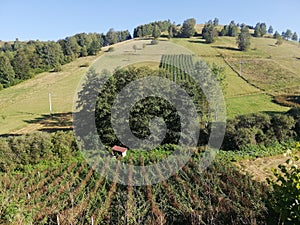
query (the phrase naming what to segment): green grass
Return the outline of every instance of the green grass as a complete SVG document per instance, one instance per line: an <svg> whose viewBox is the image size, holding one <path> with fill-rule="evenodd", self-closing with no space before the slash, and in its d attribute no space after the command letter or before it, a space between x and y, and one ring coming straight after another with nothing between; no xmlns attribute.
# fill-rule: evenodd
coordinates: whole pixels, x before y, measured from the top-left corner
<svg viewBox="0 0 300 225"><path fill-rule="evenodd" d="M0 91L0 134L9 133L27 126L29 122L49 113L48 92L52 93L53 113L62 113L71 112L75 93L80 82L89 67L79 67L88 63L99 71L103 69L113 70L119 67L124 67L132 64L137 66L146 65L155 68L160 61L161 55L166 54L194 54L210 64L215 63L224 67L227 76L226 81L227 85L224 94L227 106L228 117L231 118L237 115L258 112L285 112L289 108L280 106L272 102L270 95L300 92L300 48L298 43L285 42L280 46L275 46L275 40L270 38L251 38L251 49L247 52L237 51L236 39L231 37L220 37L214 44L206 44L200 37L188 39L176 39L160 41L158 45L150 45L151 40L131 40L114 46L115 50L100 57L92 57L82 58L63 66L63 71L56 73L42 73L32 79L10 88ZM249 61L250 63L244 67L243 79L238 75L239 67L239 60ZM133 45L138 47L137 51L133 50ZM265 93L260 88L266 89ZM250 84L258 86L258 88Z"/></svg>
<svg viewBox="0 0 300 225"><path fill-rule="evenodd" d="M226 79L227 86L224 92L227 108L228 117L231 118L237 115L259 112L286 112L289 108L280 106L274 103L271 95L295 93L299 91L300 87L300 48L298 43L289 42L285 42L280 46L275 46L275 40L270 38L252 38L251 41L252 42L250 50L246 52L242 52L237 49L236 38L230 37L219 37L215 43L207 45L201 37L190 39L173 39L172 41L189 49L209 64L215 63L225 67ZM242 77L239 76L240 67L239 62L244 61L242 73Z"/></svg>
<svg viewBox="0 0 300 225"><path fill-rule="evenodd" d="M49 114L49 108L48 93L51 92L52 98L53 112L56 113L71 112L72 110L74 94L81 77L85 74L88 68L79 66L96 59L93 57L88 57L86 58L81 58L73 62L63 66L63 71L56 73L52 73L48 72L40 74L33 78L10 88L0 91L0 134L3 134L12 132L27 126L29 122L46 114Z"/></svg>
<svg viewBox="0 0 300 225"><path fill-rule="evenodd" d="M281 106L272 102L272 97L263 93L259 93L257 94L249 95L232 97L230 98L226 98L227 112L227 114L228 118L232 118L238 115L242 115L251 113L264 112L272 113L275 112L286 112L290 108Z"/></svg>

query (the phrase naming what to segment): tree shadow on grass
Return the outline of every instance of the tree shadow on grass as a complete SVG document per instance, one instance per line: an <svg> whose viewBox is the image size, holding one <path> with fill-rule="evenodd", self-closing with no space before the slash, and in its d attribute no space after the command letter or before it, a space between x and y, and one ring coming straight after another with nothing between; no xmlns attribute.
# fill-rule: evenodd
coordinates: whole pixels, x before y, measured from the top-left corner
<svg viewBox="0 0 300 225"><path fill-rule="evenodd" d="M51 132L72 130L73 129L72 114L72 113L68 112L70 113L56 113L51 115L51 116L47 114L48 115L43 115L34 119L30 120L25 120L23 121L29 124L37 124L41 125L41 128L40 128L36 131Z"/></svg>
<svg viewBox="0 0 300 225"><path fill-rule="evenodd" d="M224 46L212 46L212 48L222 49L223 50L238 51L240 52L241 51L237 48Z"/></svg>
<svg viewBox="0 0 300 225"><path fill-rule="evenodd" d="M205 40L203 39L191 39L193 40L188 40L188 42L193 43L206 44Z"/></svg>

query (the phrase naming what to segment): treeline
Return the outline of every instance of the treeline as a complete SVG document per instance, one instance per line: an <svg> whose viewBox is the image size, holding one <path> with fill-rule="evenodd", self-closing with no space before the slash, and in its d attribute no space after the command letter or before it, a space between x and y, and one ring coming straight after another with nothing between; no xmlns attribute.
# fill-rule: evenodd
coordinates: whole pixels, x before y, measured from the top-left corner
<svg viewBox="0 0 300 225"><path fill-rule="evenodd" d="M0 172L7 172L17 170L23 170L25 166L34 165L38 163L42 160L47 161L51 159L58 162L62 162L68 158L77 155L78 150L73 132L64 132L60 131L52 134L41 132L33 133L15 137L13 136L5 138L0 138Z"/></svg>
<svg viewBox="0 0 300 225"><path fill-rule="evenodd" d="M178 37L183 37L188 38L195 35L195 30L196 20L193 18L184 21L182 26L179 24L171 23L170 20L152 22L148 24L141 25L135 28L134 31L134 38L150 37L157 38L161 36L164 36L169 38Z"/></svg>
<svg viewBox="0 0 300 225"><path fill-rule="evenodd" d="M32 78L35 74L47 71L52 71L57 72L61 70L61 66L74 60L80 57L84 57L97 54L101 49L101 47L124 41L132 38L130 33L128 30L124 31L115 31L111 28L105 36L103 33L81 33L56 41L49 41L45 42L39 41L34 41L22 42L17 39L13 43L6 42L0 49L0 90L16 84L22 81Z"/></svg>

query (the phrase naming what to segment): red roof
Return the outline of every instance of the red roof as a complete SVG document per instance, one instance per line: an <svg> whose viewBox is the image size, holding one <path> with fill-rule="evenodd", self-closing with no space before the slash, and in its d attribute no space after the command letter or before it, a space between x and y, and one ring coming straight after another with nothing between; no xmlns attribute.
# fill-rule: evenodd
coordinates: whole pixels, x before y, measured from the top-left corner
<svg viewBox="0 0 300 225"><path fill-rule="evenodd" d="M115 146L111 148L113 149L111 150L123 153L127 151L127 148L124 148L119 146Z"/></svg>

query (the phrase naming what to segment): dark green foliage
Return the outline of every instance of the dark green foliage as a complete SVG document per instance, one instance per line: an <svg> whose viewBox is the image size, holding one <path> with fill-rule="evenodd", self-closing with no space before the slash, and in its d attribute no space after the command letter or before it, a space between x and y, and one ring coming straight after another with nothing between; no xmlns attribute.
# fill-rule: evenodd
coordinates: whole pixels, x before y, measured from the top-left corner
<svg viewBox="0 0 300 225"><path fill-rule="evenodd" d="M236 25L234 21L230 21L232 22L229 24L228 32L228 36L235 37L238 35L238 30L239 30L237 25Z"/></svg>
<svg viewBox="0 0 300 225"><path fill-rule="evenodd" d="M195 30L196 20L193 18L185 20L182 26L180 34L181 32L181 37L185 38L189 38L195 35Z"/></svg>
<svg viewBox="0 0 300 225"><path fill-rule="evenodd" d="M131 67L129 68L115 71L113 75L101 90L98 99L96 113L96 122L99 134L103 143L108 146L119 145L118 139L115 135L111 125L111 112L114 100L119 92L128 84L142 77L153 76L159 76L160 71L154 71L146 67L138 68ZM162 99L153 97L149 97L140 102L136 103L130 112L129 124L134 135L142 139L150 136L149 123L154 117L161 117L165 122L168 130L163 143L177 143L178 139L177 134L180 130L180 125L176 111L168 102ZM116 111L120 114L119 118L123 118L122 109Z"/></svg>
<svg viewBox="0 0 300 225"><path fill-rule="evenodd" d="M298 156L294 156L287 160L285 164L280 164L277 169L273 169L273 173L276 178L274 179L266 179L273 189L271 193L270 191L269 197L271 206L279 215L279 222L283 224L292 225L300 223L300 170L299 165L300 161ZM299 151L300 146L298 146Z"/></svg>
<svg viewBox="0 0 300 225"><path fill-rule="evenodd" d="M300 109L299 107L297 108L293 108L288 111L287 114L288 115L294 118L295 123L295 127L294 129L297 134L298 138L300 138Z"/></svg>
<svg viewBox="0 0 300 225"><path fill-rule="evenodd" d="M238 36L237 40L238 48L242 51L247 51L249 48L251 44L250 39L251 37L249 32L249 28L245 26L241 28L241 32Z"/></svg>
<svg viewBox="0 0 300 225"><path fill-rule="evenodd" d="M268 33L271 34L273 34L274 30L272 26L270 24L269 30L268 28Z"/></svg>
<svg viewBox="0 0 300 225"><path fill-rule="evenodd" d="M4 53L0 53L0 84L4 86L1 86L4 88L12 85L14 81L15 77L15 73L13 68L8 57Z"/></svg>
<svg viewBox="0 0 300 225"><path fill-rule="evenodd" d="M41 160L45 160L49 158L56 158L56 160L63 160L71 156L75 152L77 151L74 136L72 133L59 132L52 135L47 133L36 132L38 133L27 134L22 136L11 137L5 138L0 138L0 156L0 171L5 172L16 170L22 170L25 166L37 164Z"/></svg>
<svg viewBox="0 0 300 225"><path fill-rule="evenodd" d="M159 27L157 26L159 25L155 25L153 29L152 36L155 40L156 39L160 37L161 36L161 32Z"/></svg>
<svg viewBox="0 0 300 225"><path fill-rule="evenodd" d="M26 54L26 49L18 49L12 61L12 65L14 69L15 73L15 78L19 80L25 80L31 78L32 76L30 65L30 62L28 56L30 55Z"/></svg>
<svg viewBox="0 0 300 225"><path fill-rule="evenodd" d="M294 32L292 38L293 41L298 41L298 36L296 32Z"/></svg>
<svg viewBox="0 0 300 225"><path fill-rule="evenodd" d="M238 34L239 29L237 25L236 25L234 21L231 21L229 25L225 25L221 31L220 34L220 36L227 36L236 37Z"/></svg>
<svg viewBox="0 0 300 225"><path fill-rule="evenodd" d="M257 23L254 29L254 36L257 37L263 37L267 32L267 28L265 23Z"/></svg>
<svg viewBox="0 0 300 225"><path fill-rule="evenodd" d="M211 23L206 23L202 31L202 37L205 39L206 43L211 43L215 42L215 41L218 36L218 32L215 26Z"/></svg>
<svg viewBox="0 0 300 225"><path fill-rule="evenodd" d="M219 19L217 18L215 18L213 22L214 27L215 26L218 26L219 24Z"/></svg>
<svg viewBox="0 0 300 225"><path fill-rule="evenodd" d="M100 51L101 47L100 43L96 40L93 40L89 46L89 48L87 50L88 55L98 55L96 54ZM84 51L84 48L83 49Z"/></svg>
<svg viewBox="0 0 300 225"><path fill-rule="evenodd" d="M105 35L97 33L80 33L73 36L67 37L56 42L52 41L43 42L39 41L20 42L18 39L12 44L6 42L0 49L0 62L1 66L0 71L0 84L1 88L5 88L30 78L34 76L35 74L46 71L53 71L57 72L61 70L61 65L72 61L79 57L84 57L90 55L95 55L100 51L102 46L131 39L131 36L128 30L124 31L115 31L111 30L106 38Z"/></svg>
<svg viewBox="0 0 300 225"><path fill-rule="evenodd" d="M281 36L279 32L277 31L276 31L273 36L274 39L278 39L282 37Z"/></svg>
<svg viewBox="0 0 300 225"><path fill-rule="evenodd" d="M112 28L107 32L106 36L106 40L108 44L108 45L112 45L116 43L117 43L118 39L117 33L115 32L113 28Z"/></svg>
<svg viewBox="0 0 300 225"><path fill-rule="evenodd" d="M223 144L223 149L231 150L236 149L241 149L248 145L256 145L258 144L267 146L275 142L281 142L286 141L290 139L296 138L296 135L298 123L297 117L299 116L297 110L293 110L286 115L282 114L270 116L263 114L255 114L245 115L239 116L232 120L228 120L227 125L226 132Z"/></svg>
<svg viewBox="0 0 300 225"><path fill-rule="evenodd" d="M282 32L282 37L287 40L292 38L293 34L291 30L289 29L287 29L286 32Z"/></svg>
<svg viewBox="0 0 300 225"><path fill-rule="evenodd" d="M164 20L166 21L160 21L154 22L147 24L141 25L135 28L134 31L133 36L134 38L139 37L149 37L153 35L153 31L156 25L159 28L160 32L164 32L168 31L170 26L173 26L169 20Z"/></svg>

